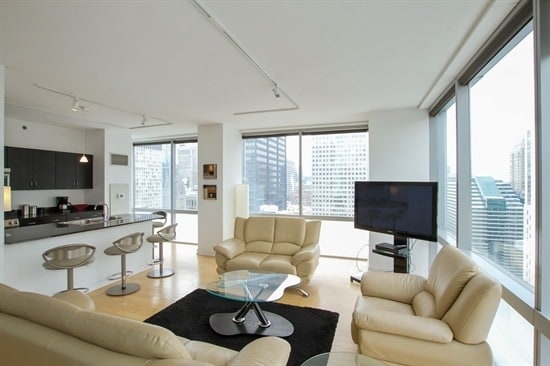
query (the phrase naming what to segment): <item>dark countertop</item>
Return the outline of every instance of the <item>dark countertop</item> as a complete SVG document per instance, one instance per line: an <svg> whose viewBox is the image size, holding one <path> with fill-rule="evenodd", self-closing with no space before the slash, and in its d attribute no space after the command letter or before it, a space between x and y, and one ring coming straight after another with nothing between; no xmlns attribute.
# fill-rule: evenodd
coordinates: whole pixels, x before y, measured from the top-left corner
<svg viewBox="0 0 550 366"><path fill-rule="evenodd" d="M158 215L146 214L124 214L114 216L111 220L105 221L101 218L95 217L85 219L62 222L50 223L5 229L5 244L11 244L46 238L95 230L147 221L152 221Z"/></svg>

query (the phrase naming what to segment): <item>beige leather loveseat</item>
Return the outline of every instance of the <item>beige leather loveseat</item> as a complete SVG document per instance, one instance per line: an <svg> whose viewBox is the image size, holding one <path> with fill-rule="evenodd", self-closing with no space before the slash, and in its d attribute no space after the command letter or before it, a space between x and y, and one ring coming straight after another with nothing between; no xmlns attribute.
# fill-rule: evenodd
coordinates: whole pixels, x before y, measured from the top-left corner
<svg viewBox="0 0 550 366"><path fill-rule="evenodd" d="M297 275L301 280L301 284L305 284L310 281L318 265L320 253L319 242L321 220L307 220L297 217L251 217L247 218L237 217L235 220L234 237L226 240L214 247L216 261L218 266L217 271L220 275L228 271L241 270L256 270Z"/></svg>
<svg viewBox="0 0 550 366"><path fill-rule="evenodd" d="M353 340L357 343L362 354L394 364L427 366L432 365L481 365L492 366L492 351L486 340L501 298L501 285L481 271L472 260L455 247L445 246L440 250L433 263L427 278L411 274L380 272L364 272L361 281L362 296L358 297L353 314L351 329Z"/></svg>
<svg viewBox="0 0 550 366"><path fill-rule="evenodd" d="M290 345L282 338L270 337L260 338L251 342L239 352L210 344L178 337L165 328L137 321L84 310L68 302L40 294L19 291L0 283L0 365L19 366L39 365L44 366L61 366L72 365L95 366L131 366L135 365L160 366L207 366L211 365L260 366L285 366L290 352Z"/></svg>

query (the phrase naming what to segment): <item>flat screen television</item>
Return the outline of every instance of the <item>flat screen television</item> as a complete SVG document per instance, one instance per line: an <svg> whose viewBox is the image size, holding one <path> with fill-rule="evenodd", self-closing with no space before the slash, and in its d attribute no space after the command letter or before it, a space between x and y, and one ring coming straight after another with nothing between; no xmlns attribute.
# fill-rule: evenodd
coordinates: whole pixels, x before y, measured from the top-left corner
<svg viewBox="0 0 550 366"><path fill-rule="evenodd" d="M406 238L412 238L430 241L437 241L437 182L355 181L355 187L354 228L394 235L394 245L406 244Z"/></svg>

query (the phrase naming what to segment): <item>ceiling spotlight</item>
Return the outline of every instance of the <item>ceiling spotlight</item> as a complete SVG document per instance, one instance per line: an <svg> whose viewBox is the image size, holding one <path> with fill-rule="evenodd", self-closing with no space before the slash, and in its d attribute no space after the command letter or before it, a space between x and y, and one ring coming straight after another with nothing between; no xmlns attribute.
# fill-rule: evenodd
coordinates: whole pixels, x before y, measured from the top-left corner
<svg viewBox="0 0 550 366"><path fill-rule="evenodd" d="M276 84L275 86L272 90L276 99L280 99L281 95L281 90Z"/></svg>
<svg viewBox="0 0 550 366"><path fill-rule="evenodd" d="M78 112L77 111L79 110L80 104L79 99L76 97L73 98L72 109L71 107L72 111Z"/></svg>

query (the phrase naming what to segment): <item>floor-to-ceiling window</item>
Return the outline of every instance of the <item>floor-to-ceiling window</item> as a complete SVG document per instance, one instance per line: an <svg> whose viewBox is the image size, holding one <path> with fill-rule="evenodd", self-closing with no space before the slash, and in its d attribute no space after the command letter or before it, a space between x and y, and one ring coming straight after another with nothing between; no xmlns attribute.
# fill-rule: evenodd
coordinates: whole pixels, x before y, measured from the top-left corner
<svg viewBox="0 0 550 366"><path fill-rule="evenodd" d="M153 212L159 210L167 211L168 217L168 223L178 223L176 235L177 241L192 243L198 243L197 204L197 189L198 185L197 164L197 140L187 141L168 141L138 144L134 144L134 211Z"/></svg>
<svg viewBox="0 0 550 366"><path fill-rule="evenodd" d="M508 45L510 50L493 65L489 65L488 70L480 74L470 85L471 136L472 250L488 259L530 287L534 284L535 244L534 230L536 207L536 203L533 199L535 187L534 137L534 48L532 31Z"/></svg>
<svg viewBox="0 0 550 366"><path fill-rule="evenodd" d="M447 244L456 245L457 221L457 188L456 181L457 177L456 134L456 104L453 100L438 116L440 127L443 132L440 137L442 141L441 145L442 149L442 153L438 161L441 166L441 171L439 175L439 190L438 194L439 210L442 214L438 222L438 234Z"/></svg>
<svg viewBox="0 0 550 366"><path fill-rule="evenodd" d="M274 214L297 215L322 219L322 255L350 257L357 257L368 239L365 231L353 229L354 181L368 179L368 134L364 126L359 129L342 131L294 131L286 134L268 135L249 135L244 137L244 182L249 185L249 210L251 214ZM341 233L345 231L346 235L343 242ZM358 256L366 257L366 251Z"/></svg>
<svg viewBox="0 0 550 366"><path fill-rule="evenodd" d="M447 155L438 162L438 178L450 183L453 170L449 163L453 150L458 162L456 171L456 205L449 198L443 206L445 218L457 217L456 246L472 252L472 257L488 272L499 279L504 288L502 301L488 339L493 351L495 365L537 365L548 364L550 357L548 336L549 322L548 268L550 260L539 255L548 251L548 204L549 184L539 184L548 181L548 162L550 158L544 140L548 138L548 109L550 65L542 62L550 57L550 32L541 32L548 20L550 5L541 1L521 2L517 12L512 15L459 75L451 88L455 92L443 95L434 105L430 113L440 132L439 152ZM444 232L440 232L442 242L453 243ZM539 28L535 27L530 15L538 16ZM449 131L454 128L455 140Z"/></svg>

